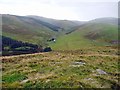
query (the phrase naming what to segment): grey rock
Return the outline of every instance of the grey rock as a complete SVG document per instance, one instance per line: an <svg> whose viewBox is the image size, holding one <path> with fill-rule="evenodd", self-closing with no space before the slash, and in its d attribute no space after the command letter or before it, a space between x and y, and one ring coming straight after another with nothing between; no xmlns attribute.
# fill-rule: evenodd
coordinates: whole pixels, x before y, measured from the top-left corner
<svg viewBox="0 0 120 90"><path fill-rule="evenodd" d="M74 62L74 65L84 65L86 63L84 62Z"/></svg>
<svg viewBox="0 0 120 90"><path fill-rule="evenodd" d="M20 83L23 84L29 81L29 79L25 79L27 80L24 80Z"/></svg>
<svg viewBox="0 0 120 90"><path fill-rule="evenodd" d="M96 71L100 74L108 74L106 72L100 69L96 69Z"/></svg>

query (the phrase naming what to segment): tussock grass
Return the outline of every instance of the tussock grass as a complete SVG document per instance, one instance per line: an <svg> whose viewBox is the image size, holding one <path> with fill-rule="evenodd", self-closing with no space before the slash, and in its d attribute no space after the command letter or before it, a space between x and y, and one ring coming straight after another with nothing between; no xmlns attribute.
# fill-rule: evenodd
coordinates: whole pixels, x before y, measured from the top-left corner
<svg viewBox="0 0 120 90"><path fill-rule="evenodd" d="M118 78L119 73L118 68L118 55L116 55L117 51L117 49L109 47L106 48L102 47L98 47L100 48L96 48L92 49L92 48L77 50L54 51L45 53L40 53L25 55L15 56L1 57L3 60L2 59L3 78L2 83L3 87L12 88L16 86L19 87L28 88L32 87L33 88L111 88L111 89L119 87ZM108 74L99 74L96 70L96 69L100 69L107 73ZM73 64L76 62L84 62L85 64L77 66L74 66L78 64Z"/></svg>

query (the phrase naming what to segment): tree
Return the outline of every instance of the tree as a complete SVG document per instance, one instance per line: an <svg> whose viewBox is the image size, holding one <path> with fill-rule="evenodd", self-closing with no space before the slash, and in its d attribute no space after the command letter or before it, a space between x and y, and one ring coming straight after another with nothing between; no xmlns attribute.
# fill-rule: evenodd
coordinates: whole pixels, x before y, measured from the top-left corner
<svg viewBox="0 0 120 90"><path fill-rule="evenodd" d="M51 47L46 47L45 49L44 47L44 52L47 52L52 51Z"/></svg>

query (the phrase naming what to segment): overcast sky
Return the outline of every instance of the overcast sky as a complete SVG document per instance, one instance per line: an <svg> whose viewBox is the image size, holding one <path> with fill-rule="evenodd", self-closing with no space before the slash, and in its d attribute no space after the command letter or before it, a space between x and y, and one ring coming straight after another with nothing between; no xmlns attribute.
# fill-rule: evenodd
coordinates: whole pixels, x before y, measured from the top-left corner
<svg viewBox="0 0 120 90"><path fill-rule="evenodd" d="M118 17L118 1L120 0L0 0L0 13L3 14L11 14L24 16L25 15L36 15L50 18L59 19L76 20L84 21L85 20L91 20L96 18L107 17Z"/></svg>

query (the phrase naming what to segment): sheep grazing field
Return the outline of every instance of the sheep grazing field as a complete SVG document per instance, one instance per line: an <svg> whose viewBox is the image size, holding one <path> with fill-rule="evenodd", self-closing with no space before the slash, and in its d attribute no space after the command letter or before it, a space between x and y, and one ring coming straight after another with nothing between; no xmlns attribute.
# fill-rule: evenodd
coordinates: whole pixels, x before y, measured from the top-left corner
<svg viewBox="0 0 120 90"><path fill-rule="evenodd" d="M119 56L118 48L108 47L98 47L96 48L91 48L76 50L63 50L47 52L31 54L20 55L12 56L8 56L0 57L2 61L2 74L3 72L2 79L2 87L5 88L107 88L116 89L120 87L118 80L119 78L119 73L118 69L119 65L118 60L118 54Z"/></svg>

